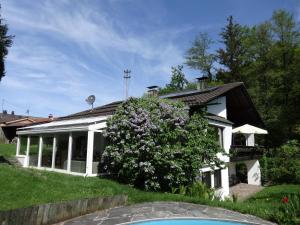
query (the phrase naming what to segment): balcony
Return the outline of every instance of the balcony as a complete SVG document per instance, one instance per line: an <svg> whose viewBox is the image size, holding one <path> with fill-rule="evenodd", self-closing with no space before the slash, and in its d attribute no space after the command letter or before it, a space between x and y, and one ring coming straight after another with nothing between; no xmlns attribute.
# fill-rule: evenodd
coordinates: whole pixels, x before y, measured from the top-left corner
<svg viewBox="0 0 300 225"><path fill-rule="evenodd" d="M263 156L264 150L264 148L263 147L253 146L246 146L236 145L232 145L230 149L230 161L233 162L248 160L259 159Z"/></svg>

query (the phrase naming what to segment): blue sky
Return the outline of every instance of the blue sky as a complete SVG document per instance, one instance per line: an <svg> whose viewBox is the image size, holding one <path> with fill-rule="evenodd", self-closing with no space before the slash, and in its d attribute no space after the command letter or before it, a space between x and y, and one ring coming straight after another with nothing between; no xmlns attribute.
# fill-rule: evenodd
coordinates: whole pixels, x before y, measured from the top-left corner
<svg viewBox="0 0 300 225"><path fill-rule="evenodd" d="M300 1L294 0L185 0L73 0L26 1L17 0L2 0L2 17L9 23L10 34L15 35L14 42L6 61L7 75L0 84L0 96L4 101L4 109L13 110L19 114L25 114L26 110L30 109L30 115L46 116L51 113L55 116L64 115L87 109L85 98L91 94L96 95L96 105L100 105L124 98L124 91L123 70L128 68L132 71L129 92L130 96L141 96L145 91L147 86L154 85L162 86L169 80L171 67L184 62L184 53L191 44L198 32L207 32L214 40L219 40L218 34L220 30L226 23L226 19L230 14L241 24L254 25L270 18L274 9L285 9L293 13L296 19L300 22ZM197 71L190 70L185 67L186 77L191 80L200 75Z"/></svg>

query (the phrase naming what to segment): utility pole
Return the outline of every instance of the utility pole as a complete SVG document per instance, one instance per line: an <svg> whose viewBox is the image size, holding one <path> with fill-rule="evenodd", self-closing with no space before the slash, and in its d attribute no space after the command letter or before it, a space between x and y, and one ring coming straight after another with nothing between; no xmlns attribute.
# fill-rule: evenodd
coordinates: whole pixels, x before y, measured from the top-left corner
<svg viewBox="0 0 300 225"><path fill-rule="evenodd" d="M131 77L130 75L131 71L127 69L125 70L124 71L124 77L123 77L125 81L125 99L128 99L128 82Z"/></svg>

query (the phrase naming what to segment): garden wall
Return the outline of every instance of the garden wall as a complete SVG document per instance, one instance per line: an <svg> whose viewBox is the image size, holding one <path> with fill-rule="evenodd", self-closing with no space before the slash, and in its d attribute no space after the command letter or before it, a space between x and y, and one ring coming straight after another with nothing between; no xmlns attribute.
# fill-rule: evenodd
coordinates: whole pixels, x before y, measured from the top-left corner
<svg viewBox="0 0 300 225"><path fill-rule="evenodd" d="M93 198L76 200L68 201L59 203L47 204L12 210L6 211L0 211L0 225L46 225L55 223L79 216L99 210L111 208L117 206L124 205L127 201L127 196L123 195L117 195L117 196L97 198Z"/></svg>

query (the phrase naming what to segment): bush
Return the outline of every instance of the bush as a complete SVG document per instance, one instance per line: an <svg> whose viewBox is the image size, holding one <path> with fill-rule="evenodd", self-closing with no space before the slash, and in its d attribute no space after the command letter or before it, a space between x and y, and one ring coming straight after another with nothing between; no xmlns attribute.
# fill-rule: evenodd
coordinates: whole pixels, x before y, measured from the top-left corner
<svg viewBox="0 0 300 225"><path fill-rule="evenodd" d="M172 187L179 187L179 185L189 185L193 183L195 179L204 163L208 166L221 163L215 155L221 151L212 131L208 126L208 122L201 115L196 114L189 119L187 111L182 103L154 98L144 97L146 98L131 98L120 106L113 117L107 121L107 128L105 133L108 143L102 157L103 169L107 172L115 175L118 180L148 190L153 190L170 191Z"/></svg>
<svg viewBox="0 0 300 225"><path fill-rule="evenodd" d="M212 200L214 197L214 191L208 187L204 184L200 182L196 182L189 186L186 186L180 185L179 188L172 188L172 193L174 194L178 194L196 198L207 200Z"/></svg>
<svg viewBox="0 0 300 225"><path fill-rule="evenodd" d="M295 140L292 140L283 145L279 148L275 157L268 158L263 160L265 160L265 164L267 164L267 172L263 172L268 174L268 178L271 182L276 183L296 183L300 184L300 147L299 143Z"/></svg>

